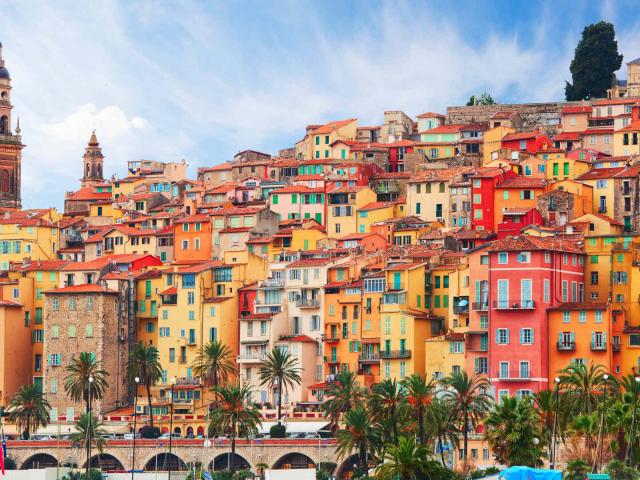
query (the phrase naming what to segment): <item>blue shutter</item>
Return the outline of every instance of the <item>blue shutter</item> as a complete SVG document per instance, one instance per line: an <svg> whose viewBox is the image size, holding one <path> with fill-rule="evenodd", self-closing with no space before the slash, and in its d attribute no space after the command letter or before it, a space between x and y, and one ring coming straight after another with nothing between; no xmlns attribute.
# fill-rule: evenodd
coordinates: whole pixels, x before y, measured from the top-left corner
<svg viewBox="0 0 640 480"><path fill-rule="evenodd" d="M510 342L510 330L508 329L506 329L506 344L509 344Z"/></svg>
<svg viewBox="0 0 640 480"><path fill-rule="evenodd" d="M534 344L535 342L535 331L532 327L531 332L531 344Z"/></svg>

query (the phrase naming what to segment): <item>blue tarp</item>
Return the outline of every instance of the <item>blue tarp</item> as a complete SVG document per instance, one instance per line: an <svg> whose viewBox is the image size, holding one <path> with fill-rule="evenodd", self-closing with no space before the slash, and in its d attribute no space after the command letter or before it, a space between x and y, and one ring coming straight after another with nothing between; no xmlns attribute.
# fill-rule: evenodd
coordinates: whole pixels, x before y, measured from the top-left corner
<svg viewBox="0 0 640 480"><path fill-rule="evenodd" d="M528 467L514 466L502 471L499 476L499 479L512 480L562 480L562 473L558 470L552 470L536 469Z"/></svg>

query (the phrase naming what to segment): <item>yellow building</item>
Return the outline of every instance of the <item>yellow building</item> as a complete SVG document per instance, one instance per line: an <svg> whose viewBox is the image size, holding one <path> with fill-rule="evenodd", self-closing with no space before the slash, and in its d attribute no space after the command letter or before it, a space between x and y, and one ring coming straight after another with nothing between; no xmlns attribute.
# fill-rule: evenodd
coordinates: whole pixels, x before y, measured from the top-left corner
<svg viewBox="0 0 640 480"><path fill-rule="evenodd" d="M296 155L300 158L305 160L312 159L327 159L331 157L332 148L331 144L338 140L346 140L351 141L356 139L357 119L346 119L344 120L335 121L322 125L308 126L306 135L303 139L296 143Z"/></svg>
<svg viewBox="0 0 640 480"><path fill-rule="evenodd" d="M161 302L161 298L159 294L163 289L163 276L160 270L154 269L139 273L135 277L137 287L136 291L137 297L137 341L142 342L148 345L158 346L158 313Z"/></svg>
<svg viewBox="0 0 640 480"><path fill-rule="evenodd" d="M432 336L432 318L425 307L424 283L425 277L425 263L396 263L386 267L385 291L382 296L382 302L380 313L382 322L380 340L380 375L382 379L393 378L400 380L407 376L414 374L424 375L425 361L425 339Z"/></svg>
<svg viewBox="0 0 640 480"><path fill-rule="evenodd" d="M0 270L8 270L10 262L20 262L27 257L33 260L49 260L57 258L57 250L60 245L60 233L58 223L61 217L54 208L47 210L30 210L14 212L10 217L0 219Z"/></svg>
<svg viewBox="0 0 640 480"><path fill-rule="evenodd" d="M396 207L393 203L387 202L371 202L358 209L357 211L358 233L369 233L371 230L371 225L394 217L394 211Z"/></svg>
<svg viewBox="0 0 640 480"><path fill-rule="evenodd" d="M624 167L616 168L600 168L594 169L576 178L577 180L586 184L593 188L593 211L614 218L614 209L616 193L616 184L615 177L624 171Z"/></svg>
<svg viewBox="0 0 640 480"><path fill-rule="evenodd" d="M364 206L376 201L377 196L375 192L368 187L364 186L358 187L340 187L328 193L327 216L327 234L332 237L355 233L358 233L358 217L357 212Z"/></svg>
<svg viewBox="0 0 640 480"><path fill-rule="evenodd" d="M487 165L494 158L492 154L501 149L502 139L508 134L515 133L515 129L510 127L500 126L484 131L483 138L483 165Z"/></svg>
<svg viewBox="0 0 640 480"><path fill-rule="evenodd" d="M568 158L562 153L544 153L544 151L537 154L537 156L546 156L545 164L546 180L563 180L570 179L572 180L584 174L589 171L591 167L591 163L588 161L577 159Z"/></svg>

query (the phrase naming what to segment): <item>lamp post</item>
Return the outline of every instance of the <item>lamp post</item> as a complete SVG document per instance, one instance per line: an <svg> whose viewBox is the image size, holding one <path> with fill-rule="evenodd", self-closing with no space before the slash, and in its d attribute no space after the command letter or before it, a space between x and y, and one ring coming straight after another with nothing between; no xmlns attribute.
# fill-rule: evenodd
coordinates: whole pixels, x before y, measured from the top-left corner
<svg viewBox="0 0 640 480"><path fill-rule="evenodd" d="M638 387L640 383L640 376L635 376L634 390L633 409L631 427L630 441L627 450L626 460L630 467L633 465L633 445L635 441L635 437L637 405Z"/></svg>
<svg viewBox="0 0 640 480"><path fill-rule="evenodd" d="M600 468L602 461L603 436L604 430L605 414L606 404L607 388L607 384L609 376L605 373L602 378L604 383L603 386L602 407L600 423L599 435L596 454L592 470L592 473L596 473Z"/></svg>
<svg viewBox="0 0 640 480"><path fill-rule="evenodd" d="M551 444L550 461L550 469L554 471L555 465L555 460L556 438L557 428L558 420L557 422L558 412L559 390L560 378L555 376L554 402L554 419L553 423Z"/></svg>
<svg viewBox="0 0 640 480"><path fill-rule="evenodd" d="M87 444L87 453L86 470L87 478L89 475L90 468L91 450L94 432L93 423L92 413L91 396L91 387L94 380L92 374L88 378L87 392L88 418Z"/></svg>
<svg viewBox="0 0 640 480"><path fill-rule="evenodd" d="M175 376L171 380L171 393L170 414L169 445L169 449L168 456L169 454L168 463L168 480L171 480L171 475L172 467L171 460L172 448L173 426L173 411L174 393L174 389L176 381Z"/></svg>
<svg viewBox="0 0 640 480"><path fill-rule="evenodd" d="M136 376L134 379L135 384L134 399L134 407L133 438L132 458L131 479L134 480L135 464L136 437L137 433L137 397L138 385L140 381L140 378ZM149 405L149 410L151 414L151 405Z"/></svg>

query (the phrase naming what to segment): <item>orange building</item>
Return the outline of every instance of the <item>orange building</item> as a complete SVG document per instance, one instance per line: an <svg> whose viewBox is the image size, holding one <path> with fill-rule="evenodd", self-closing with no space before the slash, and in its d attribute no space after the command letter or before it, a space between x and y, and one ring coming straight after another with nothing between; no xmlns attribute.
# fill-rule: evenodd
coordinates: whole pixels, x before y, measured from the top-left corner
<svg viewBox="0 0 640 480"><path fill-rule="evenodd" d="M616 315L620 313L612 310L611 306L605 303L566 303L548 309L549 375L549 388L554 389L554 380L558 372L574 362L587 364L603 365L608 372L619 375L629 373L622 370L620 350L620 336L624 322L618 321ZM620 331L613 330L615 325L619 325Z"/></svg>
<svg viewBox="0 0 640 480"><path fill-rule="evenodd" d="M546 182L543 178L525 177L516 176L507 179L497 186L494 192L494 230L497 230L498 225L502 220L502 213L506 208L517 209L530 209L536 207L536 199L545 192Z"/></svg>
<svg viewBox="0 0 640 480"><path fill-rule="evenodd" d="M196 261L208 260L212 258L212 233L210 219L208 215L204 214L197 214L176 220L174 224L174 259L176 263L192 263Z"/></svg>

